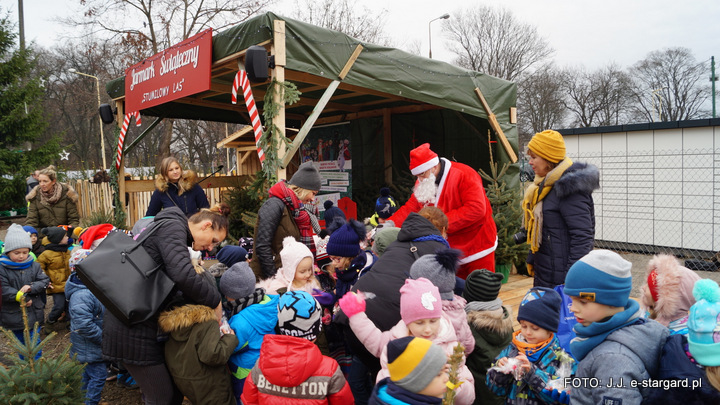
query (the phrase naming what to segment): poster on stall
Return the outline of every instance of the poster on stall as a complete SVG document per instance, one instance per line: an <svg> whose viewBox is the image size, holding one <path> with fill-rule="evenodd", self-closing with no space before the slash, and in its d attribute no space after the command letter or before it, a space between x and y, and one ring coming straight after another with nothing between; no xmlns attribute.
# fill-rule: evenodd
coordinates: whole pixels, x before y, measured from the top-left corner
<svg viewBox="0 0 720 405"><path fill-rule="evenodd" d="M336 207L340 198L347 197L352 198L352 171L350 126L346 123L337 124L313 128L308 134L300 147L300 155L302 162L312 161L319 170L322 181L322 185L315 202L317 207L321 214L321 218L324 218L324 202L331 199Z"/></svg>

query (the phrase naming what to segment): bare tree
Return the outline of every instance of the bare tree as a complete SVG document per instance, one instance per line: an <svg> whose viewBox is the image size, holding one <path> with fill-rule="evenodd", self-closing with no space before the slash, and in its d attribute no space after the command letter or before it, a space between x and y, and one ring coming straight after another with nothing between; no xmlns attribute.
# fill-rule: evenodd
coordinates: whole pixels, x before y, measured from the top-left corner
<svg viewBox="0 0 720 405"><path fill-rule="evenodd" d="M516 80L523 73L537 67L549 59L553 50L545 39L541 37L534 26L518 21L510 11L486 6L478 6L473 8L459 10L453 14L453 20L443 22L443 31L452 42L451 48L457 56L455 63L460 66L512 81Z"/></svg>
<svg viewBox="0 0 720 405"><path fill-rule="evenodd" d="M566 106L573 116L572 124L575 126L584 127L625 124L627 108L630 103L629 92L629 76L615 65L611 64L595 71L589 72L582 67L567 70L564 88L567 94Z"/></svg>
<svg viewBox="0 0 720 405"><path fill-rule="evenodd" d="M632 111L633 116L637 119L645 119L649 121L672 121L693 119L709 116L708 111L704 111L702 107L709 97L710 92L706 74L709 70L707 66L707 61L697 62L691 51L686 48L679 47L651 52L645 59L638 62L629 70L633 79L632 84L632 93L634 100Z"/></svg>
<svg viewBox="0 0 720 405"><path fill-rule="evenodd" d="M322 0L318 1L308 0L297 0L293 12L294 18L312 24L341 32L359 40L386 46L391 46L389 38L384 34L384 29L386 18L384 14L385 10L375 11L363 6L362 9L357 9L356 4L345 0Z"/></svg>
<svg viewBox="0 0 720 405"><path fill-rule="evenodd" d="M523 145L530 140L533 134L548 129L558 129L564 125L567 112L565 105L565 94L564 83L566 79L565 74L554 66L550 65L537 71L530 75L524 76L518 82L518 116L519 144Z"/></svg>

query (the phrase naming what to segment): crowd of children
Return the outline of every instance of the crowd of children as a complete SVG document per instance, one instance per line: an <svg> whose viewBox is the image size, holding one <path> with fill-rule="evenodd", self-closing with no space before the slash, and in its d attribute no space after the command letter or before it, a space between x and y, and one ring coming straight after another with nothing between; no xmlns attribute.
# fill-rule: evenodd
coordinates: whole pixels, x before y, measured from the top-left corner
<svg viewBox="0 0 720 405"><path fill-rule="evenodd" d="M223 297L223 320L219 324L214 309L201 305L175 306L159 314L159 333L168 334L164 345L165 363L180 392L193 404L353 404L440 404L448 390L453 390L455 404L591 404L720 403L720 286L685 268L672 256L658 255L649 262L639 301L629 297L632 289L631 264L615 252L595 249L570 266L562 292L537 286L526 292L517 311L518 330L513 330L512 310L498 297L503 276L481 268L470 273L462 285L455 277L461 253L442 243L447 224L438 210L408 218L407 228L427 226L430 230L408 238L401 229L386 225L373 230L354 220L335 223L328 235L323 235L328 261L321 268L308 246L292 237L283 238L279 267L274 275L260 281L252 269L247 248L229 245L217 252L218 262L209 272ZM71 354L85 365L83 381L87 404L99 403L109 367L102 354L103 304L83 283L74 269L113 228L108 224L74 233L64 227L34 228L10 225L0 260L0 281L2 285L1 324L23 341L21 305L26 306L29 324L49 325L69 320ZM395 271L404 281L395 294L399 304L399 322L382 328L366 309L379 297L370 289L353 287L377 265L378 271ZM568 351L559 344L557 333L562 321L563 293L571 299L570 309L577 321ZM380 360L377 373L367 362L356 360L360 354L347 341L348 335L358 340L368 354ZM396 205L385 189L373 224L380 224ZM389 270L381 263L398 263L392 254L383 260L383 254L390 245L412 259ZM413 257L411 247L426 241L438 244L432 250ZM52 297L52 307L45 318L46 295ZM336 322L340 313L348 322Z"/></svg>

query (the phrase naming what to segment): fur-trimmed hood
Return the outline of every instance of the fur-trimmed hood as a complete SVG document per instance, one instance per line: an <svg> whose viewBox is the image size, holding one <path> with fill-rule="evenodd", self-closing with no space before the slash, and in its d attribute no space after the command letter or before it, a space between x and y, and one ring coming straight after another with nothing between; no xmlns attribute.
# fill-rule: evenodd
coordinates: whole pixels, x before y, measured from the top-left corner
<svg viewBox="0 0 720 405"><path fill-rule="evenodd" d="M487 330L497 334L508 333L513 333L513 321L511 316L512 312L511 308L507 306L503 306L495 310L479 311L472 311L466 314L468 322L473 329L482 330Z"/></svg>
<svg viewBox="0 0 720 405"><path fill-rule="evenodd" d="M599 188L599 171L597 167L591 164L580 162L574 162L553 185L553 188L559 197L562 198L572 194L581 193L591 194L594 190Z"/></svg>
<svg viewBox="0 0 720 405"><path fill-rule="evenodd" d="M165 312L161 313L158 320L158 324L161 329L166 332L172 333L175 339L182 341L187 339L193 326L197 324L216 320L215 314L213 309L207 306L201 305L184 305Z"/></svg>
<svg viewBox="0 0 720 405"><path fill-rule="evenodd" d="M691 307L695 302L692 292L695 282L701 278L694 272L682 266L673 255L661 254L653 257L648 263L641 294L641 306L645 311L652 306L656 314L655 320L667 327L670 322L687 316ZM653 302L653 298L649 291L648 278L653 269L656 273L657 302Z"/></svg>
<svg viewBox="0 0 720 405"><path fill-rule="evenodd" d="M197 182L197 175L195 171L191 170L185 170L182 175L178 182L178 195L181 195L185 192L190 190ZM169 186L169 182L162 174L158 174L155 179L155 185L157 190L161 192L166 192Z"/></svg>
<svg viewBox="0 0 720 405"><path fill-rule="evenodd" d="M79 199L79 195L74 189L73 187L66 183L56 182L61 186L63 190L60 195L64 195L68 198L74 203L77 203ZM28 202L37 197L40 190L40 186L38 185L33 188L26 196L25 198Z"/></svg>

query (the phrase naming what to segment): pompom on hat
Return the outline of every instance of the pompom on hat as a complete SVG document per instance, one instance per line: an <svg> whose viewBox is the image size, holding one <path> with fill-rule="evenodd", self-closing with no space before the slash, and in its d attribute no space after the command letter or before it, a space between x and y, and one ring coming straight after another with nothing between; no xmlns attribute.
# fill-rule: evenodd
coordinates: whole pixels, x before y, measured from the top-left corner
<svg viewBox="0 0 720 405"><path fill-rule="evenodd" d="M336 218L342 219L343 223L346 222L346 217L344 213L340 208L335 206L332 200L326 200L323 205L325 209L323 218L325 222L326 229L330 227L330 226Z"/></svg>
<svg viewBox="0 0 720 405"><path fill-rule="evenodd" d="M533 287L527 292L522 301L518 310L517 321L524 320L534 324L546 330L556 333L558 329L560 318L560 312L562 304L562 299L558 293L553 289L541 287Z"/></svg>
<svg viewBox="0 0 720 405"><path fill-rule="evenodd" d="M410 279L406 279L404 284L400 289L400 311L401 317L406 325L420 319L439 318L442 316L442 304L440 294L438 288L426 278L420 278L416 280Z"/></svg>
<svg viewBox="0 0 720 405"><path fill-rule="evenodd" d="M278 303L278 323L277 325L279 334L298 337L310 340L316 339L321 331L322 325L321 319L322 315L322 308L315 298L307 292L300 290L296 290L287 292L280 296Z"/></svg>
<svg viewBox="0 0 720 405"><path fill-rule="evenodd" d="M439 159L437 154L430 149L430 143L425 143L410 151L410 170L413 176L417 176L439 164Z"/></svg>
<svg viewBox="0 0 720 405"><path fill-rule="evenodd" d="M409 336L389 341L387 345L387 365L391 380L398 386L410 392L417 393L423 390L439 373L444 367L447 362L447 356L442 348L426 339Z"/></svg>
<svg viewBox="0 0 720 405"><path fill-rule="evenodd" d="M307 190L316 191L320 190L322 182L318 169L314 166L311 160L300 165L297 172L296 172L287 183Z"/></svg>
<svg viewBox="0 0 720 405"><path fill-rule="evenodd" d="M467 276L464 289L462 295L468 302L478 301L479 302L489 302L493 301L497 298L500 291L504 275L500 273L494 273L486 269L482 269L478 270L475 270Z"/></svg>
<svg viewBox="0 0 720 405"><path fill-rule="evenodd" d="M461 254L458 249L440 249L436 254L426 254L414 261L410 269L410 278L417 279L423 277L431 281L438 289L443 300L453 300L454 296L455 276Z"/></svg>
<svg viewBox="0 0 720 405"><path fill-rule="evenodd" d="M21 225L17 224L11 224L8 230L5 238L4 249L5 254L11 251L24 248L32 249L32 243L31 245L30 235L25 231ZM64 232L61 227L57 229L59 229Z"/></svg>
<svg viewBox="0 0 720 405"><path fill-rule="evenodd" d="M564 293L569 296L574 296L588 301L615 307L623 307L627 305L632 287L632 277L631 270L632 264L616 253L608 250L593 250L573 264L566 275Z"/></svg>
<svg viewBox="0 0 720 405"><path fill-rule="evenodd" d="M696 302L691 308L687 325L689 330L688 337L688 341L689 351L698 363L705 366L720 366L720 327L718 324L718 317L720 314L720 288L715 281L707 279L701 279L694 284L693 292Z"/></svg>
<svg viewBox="0 0 720 405"><path fill-rule="evenodd" d="M545 130L534 135L528 144L529 149L538 156L552 163L557 163L565 159L566 155L566 148L564 140L562 136L559 132L552 130Z"/></svg>

